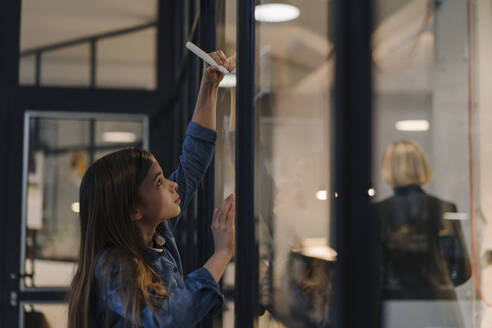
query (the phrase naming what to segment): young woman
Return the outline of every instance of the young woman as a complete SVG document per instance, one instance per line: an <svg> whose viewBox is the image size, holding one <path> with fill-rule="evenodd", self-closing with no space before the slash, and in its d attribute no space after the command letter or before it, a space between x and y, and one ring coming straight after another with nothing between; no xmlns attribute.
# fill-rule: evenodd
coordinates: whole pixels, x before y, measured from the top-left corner
<svg viewBox="0 0 492 328"><path fill-rule="evenodd" d="M213 314L221 309L223 301L218 282L233 254L235 201L231 194L214 213L212 229L216 251L203 267L193 272L183 279L181 262L173 233L180 217L181 210L188 205L195 190L206 172L212 158L216 138L215 125L215 111L218 86L224 75L213 67L205 65L199 94L192 120L188 126L178 169L168 178L164 177L160 166L153 155L143 150L131 148L112 153L98 160L90 166L83 178L80 188L80 208L81 240L79 260L69 295L69 328L105 327L193 327L206 316ZM234 63L226 58L222 51L209 54L219 63L232 71Z"/></svg>

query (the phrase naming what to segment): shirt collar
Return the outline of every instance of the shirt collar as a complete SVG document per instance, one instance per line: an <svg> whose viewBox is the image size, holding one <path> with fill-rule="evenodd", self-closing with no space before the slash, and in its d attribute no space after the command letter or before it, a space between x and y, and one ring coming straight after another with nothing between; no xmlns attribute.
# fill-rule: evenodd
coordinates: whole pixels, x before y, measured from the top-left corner
<svg viewBox="0 0 492 328"><path fill-rule="evenodd" d="M396 187L394 189L396 195L407 195L411 193L424 193L423 189L419 186L419 185L413 184L409 185Z"/></svg>
<svg viewBox="0 0 492 328"><path fill-rule="evenodd" d="M155 245L159 247L159 248L150 247L148 248L157 252L161 253L163 252L163 248L162 248L166 242L165 238L157 231L156 231L153 238L154 244Z"/></svg>

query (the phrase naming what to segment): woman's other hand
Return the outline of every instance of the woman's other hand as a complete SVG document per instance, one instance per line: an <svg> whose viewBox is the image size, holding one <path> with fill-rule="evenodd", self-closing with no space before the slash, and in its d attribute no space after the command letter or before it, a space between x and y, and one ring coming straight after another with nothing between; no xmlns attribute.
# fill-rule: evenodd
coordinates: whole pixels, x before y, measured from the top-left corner
<svg viewBox="0 0 492 328"><path fill-rule="evenodd" d="M235 247L235 199L233 194L230 194L223 202L219 208L214 210L214 216L212 222L212 230L214 238L215 250L216 254L219 252L233 256Z"/></svg>

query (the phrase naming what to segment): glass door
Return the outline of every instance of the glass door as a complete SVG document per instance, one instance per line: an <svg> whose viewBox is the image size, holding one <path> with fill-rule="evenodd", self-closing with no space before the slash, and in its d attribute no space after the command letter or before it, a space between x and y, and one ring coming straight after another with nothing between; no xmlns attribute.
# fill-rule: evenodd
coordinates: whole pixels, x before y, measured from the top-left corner
<svg viewBox="0 0 492 328"><path fill-rule="evenodd" d="M38 327L42 322L52 327L66 327L67 311L64 295L71 282L79 249L79 225L78 214L79 210L78 193L82 177L89 165L99 158L111 152L128 147L148 148L148 126L147 117L143 115L115 114L100 114L65 112L45 112L27 111L24 118L23 187L20 265L17 277L19 284L18 298L20 302L19 327Z"/></svg>
<svg viewBox="0 0 492 328"><path fill-rule="evenodd" d="M332 191L330 185L330 113L333 102L331 90L334 82L334 52L333 39L329 34L331 0L278 2L262 1L256 2L255 17L256 38L255 42L254 149L255 194L254 201L256 239L259 247L258 257L259 277L258 301L264 314L259 317L259 327L325 327L328 323L328 312L332 290L332 280L337 254L330 240L330 204Z"/></svg>
<svg viewBox="0 0 492 328"><path fill-rule="evenodd" d="M490 141L484 137L489 129L484 124L488 115L488 70L489 42L484 36L490 27L490 5L480 0L475 6L472 1L427 2L413 1L396 4L385 1L374 1L374 29L372 35L372 70L374 79L373 92L372 203L381 239L378 246L381 257L381 275L382 327L489 327L490 265L487 256L490 248L487 197L488 180L487 165L490 155L486 150Z"/></svg>

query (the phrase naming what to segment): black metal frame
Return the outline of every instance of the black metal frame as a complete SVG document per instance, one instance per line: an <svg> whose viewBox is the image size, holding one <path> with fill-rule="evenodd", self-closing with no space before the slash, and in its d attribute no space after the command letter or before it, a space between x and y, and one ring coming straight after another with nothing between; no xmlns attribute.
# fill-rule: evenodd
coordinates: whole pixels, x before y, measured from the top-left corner
<svg viewBox="0 0 492 328"><path fill-rule="evenodd" d="M12 112L10 108L11 98L11 92L17 87L18 79L20 20L20 14L21 6L19 1L10 0L0 2L0 65L0 152L1 156L0 165L0 231L3 235L0 239L0 274L0 327L8 327L11 319L10 306L11 291L16 289L15 281L10 279L8 269L16 264L17 259L8 252L13 246L15 241L10 234L6 233L20 216L20 209L16 204L14 195L20 185L19 181L11 180L13 166L11 156L15 157L17 151L8 145L14 142L9 122ZM10 183L16 183L17 186L8 187Z"/></svg>
<svg viewBox="0 0 492 328"><path fill-rule="evenodd" d="M372 16L371 1L363 0L336 0L334 13L335 29L335 107L332 116L332 162L332 191L339 194L332 199L332 221L331 238L338 253L334 282L333 304L331 308L331 321L333 327L379 327L379 300L377 292L379 268L375 251L377 243L375 225L371 223L368 191L370 187L371 163L371 34L371 20Z"/></svg>
<svg viewBox="0 0 492 328"><path fill-rule="evenodd" d="M211 164L199 189L199 193L197 201L197 210L198 214L197 227L198 237L197 235L198 259L200 265L203 265L212 254L214 249L213 236L210 228L213 215L214 205L215 171L215 160L212 160ZM200 0L199 45L206 52L214 51L216 46L215 0ZM212 327L213 323L212 319L206 319L201 323L201 327Z"/></svg>
<svg viewBox="0 0 492 328"><path fill-rule="evenodd" d="M236 211L236 240L235 273L236 290L235 299L235 328L254 327L256 319L258 298L258 247L255 236L254 203L254 89L255 28L254 13L255 4L254 0L237 0L237 58L236 123L236 196L237 200Z"/></svg>

